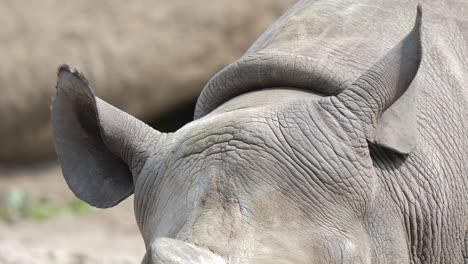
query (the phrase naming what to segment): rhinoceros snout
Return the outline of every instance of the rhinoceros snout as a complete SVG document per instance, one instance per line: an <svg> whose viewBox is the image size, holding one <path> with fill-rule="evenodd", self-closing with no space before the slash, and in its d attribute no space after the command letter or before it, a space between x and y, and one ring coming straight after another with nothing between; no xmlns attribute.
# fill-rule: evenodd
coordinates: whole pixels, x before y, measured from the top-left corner
<svg viewBox="0 0 468 264"><path fill-rule="evenodd" d="M208 250L196 246L182 241L162 237L155 240L148 249L142 262L142 264L199 264L203 263L210 264L226 264L225 260L221 257L214 254Z"/></svg>

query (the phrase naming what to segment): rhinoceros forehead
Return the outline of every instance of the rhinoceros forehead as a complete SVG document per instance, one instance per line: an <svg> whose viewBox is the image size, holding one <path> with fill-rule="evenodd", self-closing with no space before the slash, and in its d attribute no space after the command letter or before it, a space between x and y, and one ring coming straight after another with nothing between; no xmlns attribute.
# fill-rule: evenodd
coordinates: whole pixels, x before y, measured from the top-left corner
<svg viewBox="0 0 468 264"><path fill-rule="evenodd" d="M244 93L265 88L288 87L303 89L326 95L336 95L355 80L398 42L412 28L414 17L414 8L404 8L405 3L382 3L377 7L371 0L358 1L351 1L301 1L269 28L254 44L241 59L226 67L211 79L204 88L198 100L195 113L195 119L202 117L226 101Z"/></svg>

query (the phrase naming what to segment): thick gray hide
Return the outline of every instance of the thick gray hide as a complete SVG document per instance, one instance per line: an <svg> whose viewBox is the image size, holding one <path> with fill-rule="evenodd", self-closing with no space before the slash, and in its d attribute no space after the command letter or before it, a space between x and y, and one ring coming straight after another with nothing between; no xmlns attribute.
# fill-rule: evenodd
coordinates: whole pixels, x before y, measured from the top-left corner
<svg viewBox="0 0 468 264"><path fill-rule="evenodd" d="M402 210L415 218L406 225L423 230L429 229L440 230L453 221L453 215L467 220L467 166L468 134L467 130L468 110L468 2L460 0L448 1L423 1L424 16L422 24L422 43L423 57L416 79L403 96L380 117L374 138L367 139L374 144L371 148L375 166L380 176L401 185L410 185L400 190L397 195L411 195L429 189L439 195L423 199L426 209L411 206ZM381 58L404 37L413 25L417 1L406 0L388 1L365 0L361 1L344 0L324 1L303 0L298 3L270 27L255 43L242 58L218 73L205 87L198 100L195 118L201 118L226 101L244 93L265 88L288 86L334 96L349 87L367 70ZM445 233L442 238L431 241L431 236L415 241L411 249L415 263L453 263L449 256L457 254L445 245L464 245L464 232L468 227L466 220L455 233ZM449 194L462 196L450 206L439 199ZM433 222L437 216L432 211L433 206L447 207L440 214L443 219ZM378 147L386 147L391 150L410 155L399 157ZM428 248L441 252L437 257ZM389 159L405 163L390 164ZM415 178L414 182L402 183L410 178ZM440 184L445 179L453 183Z"/></svg>
<svg viewBox="0 0 468 264"><path fill-rule="evenodd" d="M229 99L246 92L266 88L286 86L309 90L326 95L336 95L351 84L365 71L401 40L413 25L414 13L416 3L412 1L396 1L379 3L376 9L375 2L335 1L300 1L265 32L240 60L227 67L217 75L207 84L198 100L195 118L199 118ZM385 147L395 150L400 153L408 153L414 148L417 138L416 106L417 102L417 83L414 83L406 93L380 118L375 134L369 140ZM459 19L459 8L463 9L466 4L454 2L442 2L425 5L422 45L430 50L436 49L450 58L459 54L450 48L464 49L465 41L456 41L461 47L447 47L441 42L452 37L464 38L457 25L464 22ZM461 68L452 73L462 82L468 81L468 74L464 74ZM445 11L440 13L441 5Z"/></svg>
<svg viewBox="0 0 468 264"><path fill-rule="evenodd" d="M416 3L408 0L383 1L333 1L301 1L271 27L240 60L224 69L207 84L198 101L195 120L172 134L160 133L96 98L83 77L65 66L59 73L58 90L53 112L56 145L64 173L71 190L88 202L103 207L117 203L134 189L136 218L147 248L143 263L323 263L467 263L468 191L468 137L467 80L468 58L464 27L458 11L464 4L440 1L423 3L423 16L416 16ZM85 105L93 101L92 116L71 105ZM115 173L108 168L121 168L123 173ZM109 162L95 162L104 156Z"/></svg>

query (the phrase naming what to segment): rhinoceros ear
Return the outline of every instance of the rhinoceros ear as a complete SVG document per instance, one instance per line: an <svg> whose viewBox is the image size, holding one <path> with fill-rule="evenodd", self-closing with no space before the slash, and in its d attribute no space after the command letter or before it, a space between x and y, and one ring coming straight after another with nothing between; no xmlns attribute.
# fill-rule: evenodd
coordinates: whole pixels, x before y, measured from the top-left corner
<svg viewBox="0 0 468 264"><path fill-rule="evenodd" d="M417 82L416 77L422 57L420 34L421 28L421 7L418 5L416 22L411 32L372 67L357 79L350 87L335 97L356 115L363 125L368 141L403 154L409 154L416 144L417 132L417 123L416 118L417 104L416 100Z"/></svg>
<svg viewBox="0 0 468 264"><path fill-rule="evenodd" d="M133 193L134 188L133 179L137 175L146 157L142 144L150 138L155 139L159 133L133 117L95 97L86 79L76 71L65 65L59 68L56 97L53 102L52 111L52 119L55 147L67 184L77 197L96 207L104 208L113 206Z"/></svg>

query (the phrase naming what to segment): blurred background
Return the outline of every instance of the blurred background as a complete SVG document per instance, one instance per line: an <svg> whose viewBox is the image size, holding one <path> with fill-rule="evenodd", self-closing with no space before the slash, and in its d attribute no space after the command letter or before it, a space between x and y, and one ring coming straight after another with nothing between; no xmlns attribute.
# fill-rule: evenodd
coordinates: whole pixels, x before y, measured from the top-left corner
<svg viewBox="0 0 468 264"><path fill-rule="evenodd" d="M103 99L141 119L161 131L173 131L191 120L196 99L204 84L220 69L239 58L272 21L278 17L293 4L295 0L218 0L214 1L194 0L138 0L134 1L114 0L90 0L70 1L48 0L0 0L0 51L2 55L0 66L0 264L70 263L139 263L145 251L133 214L132 197L112 209L100 210L91 207L76 199L65 183L54 154L50 124L50 104L55 89L56 71L59 64L66 63L78 69L89 79L96 94Z"/></svg>

